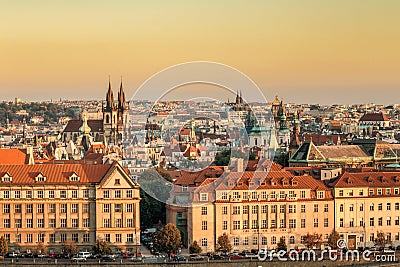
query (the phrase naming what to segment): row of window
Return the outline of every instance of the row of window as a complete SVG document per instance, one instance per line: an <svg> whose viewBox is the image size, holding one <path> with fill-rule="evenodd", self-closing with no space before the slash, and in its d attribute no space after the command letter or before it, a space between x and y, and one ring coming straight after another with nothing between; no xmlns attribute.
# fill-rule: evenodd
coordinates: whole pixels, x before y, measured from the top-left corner
<svg viewBox="0 0 400 267"><path fill-rule="evenodd" d="M41 218L37 219L34 224L34 220L30 218L29 218L25 220L25 224L23 224L23 220L21 219L14 219L14 223L13 227L16 228L46 228L45 221L45 219ZM63 228L67 227L67 219L63 218L59 219L57 219L58 223L57 225L56 220L55 218L49 218L48 221L47 227L50 228L54 228L58 227ZM76 228L80 227L79 223L79 219L75 218L71 218L73 219L70 219L70 224L68 227ZM11 228L11 220L9 219L3 219L3 228ZM90 219L88 218L83 218L82 221L82 226L85 227L90 227Z"/></svg>
<svg viewBox="0 0 400 267"><path fill-rule="evenodd" d="M392 209L392 203L386 203L386 210L389 211ZM373 203L371 203L369 207L370 212L375 210L375 204ZM377 206L377 209L381 211L382 209L383 211L383 203L379 203ZM393 203L395 204L394 207L395 210L400 210L400 203ZM354 211L354 204L349 204L349 212ZM344 212L344 204L340 204L339 209L340 212ZM360 211L364 211L364 206L363 204L359 204L359 209Z"/></svg>
<svg viewBox="0 0 400 267"><path fill-rule="evenodd" d="M350 218L348 224L346 227L356 227L354 218ZM376 226L375 223L375 219L376 218L372 217L370 218L369 219L369 225L373 227L374 226ZM392 224L392 218L388 216L386 219L386 226L391 226ZM339 227L345 227L344 218L339 218ZM383 226L383 217L379 217L377 222L377 226L379 226ZM399 217L395 217L394 221L394 225L398 226L400 225L400 221ZM365 225L364 219L362 218L361 218L358 226L364 227Z"/></svg>
<svg viewBox="0 0 400 267"><path fill-rule="evenodd" d="M48 240L46 240L46 234L40 233L35 236L36 238L34 241L34 234L16 234L14 243L20 243L24 242L26 243L41 242L45 242L54 243L59 242L61 243L70 240L74 241L75 243L79 243L83 242L85 243L94 242L94 236L92 237L92 241L90 233L79 234L79 233L66 234L66 233L57 234L52 233L48 235ZM111 234L105 234L104 238L108 242L121 243L124 235L126 243L133 243L135 239L134 238L134 234L130 234L115 234L113 241L111 238ZM11 234L4 234L5 239L9 242L11 242L10 237L11 239Z"/></svg>
<svg viewBox="0 0 400 267"><path fill-rule="evenodd" d="M369 197L370 196L374 196L376 191L376 195L384 195L382 194L388 195L392 195L392 193L395 195L399 195L400 193L400 189L398 188L394 188L392 191L392 188L382 188L372 189L372 188L368 190ZM354 190L350 189L352 190L347 190L347 195L350 196L354 196ZM358 190L358 196L364 196L364 191L365 190L362 189ZM340 189L338 193L340 197L344 196L344 190Z"/></svg>
<svg viewBox="0 0 400 267"><path fill-rule="evenodd" d="M292 198L298 197L294 190L292 190L286 191L282 190L277 192L273 191L268 194L267 191L256 192L256 191L249 193L251 192L242 192L243 196L243 199L251 199L255 200L260 199L286 199L287 197ZM231 195L231 198L236 199L240 199L241 195L239 191L233 191ZM317 194L317 198L322 199L325 197L325 191L318 191ZM226 200L230 197L229 196L228 192L222 192L221 195L221 199ZM306 195L306 190L301 190L300 193L300 198L306 198L307 194Z"/></svg>
<svg viewBox="0 0 400 267"><path fill-rule="evenodd" d="M278 209L278 205L263 205L259 206L258 205L254 206L251 206L251 212L253 214L258 214L260 208L262 214L263 213L268 213L268 208L270 213L277 213ZM291 204L287 205L286 204L282 205L279 205L279 212L282 213L297 213L297 206L299 206L295 204ZM237 205L239 206L233 206L232 210L232 214L236 215L239 214L249 214L249 209L250 206L243 206ZM314 204L313 208L313 212L319 212L320 210L320 204ZM304 204L300 205L300 212L302 213L306 213L306 206L307 205ZM224 215L228 214L228 206L223 206L222 209L222 214ZM329 205L324 203L323 208L323 212L329 212ZM202 215L207 215L207 207L202 207L201 211Z"/></svg>
<svg viewBox="0 0 400 267"><path fill-rule="evenodd" d="M35 195L33 190L22 190L24 191L18 190L12 191L10 190L0 191L0 198L6 199L15 198L13 199L28 198L26 199L38 198L40 199L47 198L51 199L56 198L79 198L77 197L89 198L89 189L79 190L35 190ZM104 190L102 196L103 198L108 199L112 197L115 198L123 198L123 191L125 191L125 198L133 198L133 190ZM79 191L83 191L82 195L79 195Z"/></svg>
<svg viewBox="0 0 400 267"><path fill-rule="evenodd" d="M298 227L296 219L288 219L290 220L282 219L278 220L274 219L268 220L262 219L264 220L260 220L260 227L258 220L251 220L251 229L258 229L259 226L261 229L276 228L278 227L277 223L279 222L279 228L296 228ZM242 221L238 220L234 220L232 224L233 230L250 229L249 220L244 220ZM228 221L224 220L222 223L222 230L228 230ZM306 228L306 219L300 219L300 228ZM324 217L323 223L323 227L329 227L329 219ZM320 226L318 218L313 218L313 226L318 227ZM207 230L207 221L202 221L202 230Z"/></svg>
<svg viewBox="0 0 400 267"><path fill-rule="evenodd" d="M118 228L122 228L124 227L123 220L122 218L118 218L114 220L114 224L113 225L111 219L107 218L102 220L104 221L103 222L102 227L105 228L111 228L113 227ZM134 219L132 218L127 218L126 221L126 227L129 228L133 228L134 226Z"/></svg>
<svg viewBox="0 0 400 267"><path fill-rule="evenodd" d="M125 204L125 212L134 212L134 204L132 203L127 203L129 204ZM114 212L122 212L124 211L123 208L124 205L122 204L113 204L114 208ZM103 213L107 213L111 212L111 204L103 204Z"/></svg>
<svg viewBox="0 0 400 267"><path fill-rule="evenodd" d="M70 205L70 209L68 209L68 204L64 203L60 204L48 204L48 210L45 212L51 213L55 213L58 205L60 213L78 213L79 211L80 204L75 203L71 204ZM25 209L25 213L33 213L35 206L36 213L44 213L45 211L45 204L13 204L13 212L16 213L22 213L23 209L24 206ZM10 213L11 211L11 204L3 204L3 208L2 210L4 214ZM81 204L83 213L89 213L89 204Z"/></svg>

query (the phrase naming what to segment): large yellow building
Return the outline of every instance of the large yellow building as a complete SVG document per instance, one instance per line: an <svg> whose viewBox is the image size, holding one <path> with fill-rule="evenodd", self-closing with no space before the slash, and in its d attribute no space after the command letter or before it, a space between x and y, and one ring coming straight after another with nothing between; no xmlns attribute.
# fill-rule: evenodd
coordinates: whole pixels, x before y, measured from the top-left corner
<svg viewBox="0 0 400 267"><path fill-rule="evenodd" d="M218 237L226 233L230 238L234 250L245 250L258 249L266 247L270 249L275 248L281 237L285 238L288 248L305 247L302 243L302 236L315 233L322 234L322 238L325 243L334 226L334 202L330 190L322 183L309 176L296 176L284 171L260 172L233 172L222 178L207 178L193 193L193 202L190 208L167 206L167 221L174 223L185 222L187 226L187 240L189 245L196 240L204 252L212 252L216 250Z"/></svg>
<svg viewBox="0 0 400 267"><path fill-rule="evenodd" d="M341 236L347 240L349 248L368 247L373 247L377 232L383 232L388 239L392 241L392 245L396 247L400 245L400 172L373 172L351 173L346 172L331 185L334 187L335 207L335 221L336 229Z"/></svg>
<svg viewBox="0 0 400 267"><path fill-rule="evenodd" d="M11 247L18 248L22 250L34 250L38 242L43 242L50 251L60 252L62 244L66 240L75 242L79 249L91 249L96 240L107 240L112 246L125 250L133 250L140 240L139 195L139 186L133 182L126 170L116 162L112 164L47 164L25 165L0 165L0 234L5 236Z"/></svg>

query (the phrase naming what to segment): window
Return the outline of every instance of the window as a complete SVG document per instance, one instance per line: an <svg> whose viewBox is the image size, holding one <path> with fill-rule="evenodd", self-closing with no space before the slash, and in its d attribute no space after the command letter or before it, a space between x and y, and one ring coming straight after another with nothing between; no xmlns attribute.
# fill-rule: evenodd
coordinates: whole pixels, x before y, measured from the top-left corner
<svg viewBox="0 0 400 267"><path fill-rule="evenodd" d="M395 203L395 210L399 210L400 208L400 203Z"/></svg>
<svg viewBox="0 0 400 267"><path fill-rule="evenodd" d="M350 212L354 211L354 205L352 204L349 205L349 210Z"/></svg>
<svg viewBox="0 0 400 267"><path fill-rule="evenodd" d="M33 204L26 204L26 213L33 213Z"/></svg>
<svg viewBox="0 0 400 267"><path fill-rule="evenodd" d="M207 230L207 221L202 221L202 230Z"/></svg>
<svg viewBox="0 0 400 267"><path fill-rule="evenodd" d="M339 190L339 196L343 196L344 194L343 190Z"/></svg>
<svg viewBox="0 0 400 267"><path fill-rule="evenodd" d="M364 211L364 209L363 204L360 204L359 209L360 211Z"/></svg>
<svg viewBox="0 0 400 267"><path fill-rule="evenodd" d="M266 191L262 191L261 194L261 198L263 199L267 199L267 192Z"/></svg>
<svg viewBox="0 0 400 267"><path fill-rule="evenodd" d="M222 209L222 214L226 215L227 213L228 215L228 207L227 206L223 206Z"/></svg>
<svg viewBox="0 0 400 267"><path fill-rule="evenodd" d="M264 235L261 240L262 245L267 245L267 239Z"/></svg>
<svg viewBox="0 0 400 267"><path fill-rule="evenodd" d="M15 237L15 242L17 243L21 243L22 238L21 240L21 234L16 234Z"/></svg>
<svg viewBox="0 0 400 267"><path fill-rule="evenodd" d="M382 226L383 224L383 218L381 217L379 218L378 219L378 226Z"/></svg>
<svg viewBox="0 0 400 267"><path fill-rule="evenodd" d="M300 192L300 198L306 198L306 191L302 190Z"/></svg>
<svg viewBox="0 0 400 267"><path fill-rule="evenodd" d="M302 204L301 207L301 213L305 213L306 211L306 205Z"/></svg>
<svg viewBox="0 0 400 267"><path fill-rule="evenodd" d="M280 199L285 199L286 196L285 191L280 191L279 196Z"/></svg>
<svg viewBox="0 0 400 267"><path fill-rule="evenodd" d="M370 211L374 211L374 204L372 202L370 205Z"/></svg>
<svg viewBox="0 0 400 267"><path fill-rule="evenodd" d="M267 220L263 219L262 221L261 219L261 227L262 229L266 229L267 227Z"/></svg>
<svg viewBox="0 0 400 267"><path fill-rule="evenodd" d="M329 223L328 218L324 218L324 227L329 227Z"/></svg>
<svg viewBox="0 0 400 267"><path fill-rule="evenodd" d="M306 226L306 219L301 219L301 228L305 228Z"/></svg>
<svg viewBox="0 0 400 267"><path fill-rule="evenodd" d="M228 199L228 193L226 192L222 192L221 198L224 200Z"/></svg>
<svg viewBox="0 0 400 267"><path fill-rule="evenodd" d="M201 238L201 246L206 247L208 246L208 242L207 238L203 238L202 240Z"/></svg>
<svg viewBox="0 0 400 267"><path fill-rule="evenodd" d="M110 211L111 204L103 204L103 212L105 213L109 213Z"/></svg>
<svg viewBox="0 0 400 267"><path fill-rule="evenodd" d="M254 199L258 199L258 195L257 192L252 192L251 194L251 198Z"/></svg>
<svg viewBox="0 0 400 267"><path fill-rule="evenodd" d="M370 218L370 226L374 226L374 218L372 218L374 217Z"/></svg>
<svg viewBox="0 0 400 267"><path fill-rule="evenodd" d="M49 221L49 227L51 228L55 228L56 226L56 220L54 218L50 218Z"/></svg>
<svg viewBox="0 0 400 267"><path fill-rule="evenodd" d="M76 190L72 190L72 198L78 198L78 191Z"/></svg>
<svg viewBox="0 0 400 267"><path fill-rule="evenodd" d="M26 218L26 227L29 228L33 228L33 219L28 218L27 220Z"/></svg>
<svg viewBox="0 0 400 267"><path fill-rule="evenodd" d="M39 190L37 193L37 197L40 198L44 198L44 191L43 190Z"/></svg>
<svg viewBox="0 0 400 267"><path fill-rule="evenodd" d="M83 213L88 213L89 211L89 204L83 204Z"/></svg>
<svg viewBox="0 0 400 267"><path fill-rule="evenodd" d="M289 219L289 228L296 228L296 219Z"/></svg>
<svg viewBox="0 0 400 267"><path fill-rule="evenodd" d="M60 193L60 198L66 198L67 197L67 193L66 190L61 190Z"/></svg>
<svg viewBox="0 0 400 267"><path fill-rule="evenodd" d="M71 212L74 213L78 213L79 209L79 204L71 204Z"/></svg>
<svg viewBox="0 0 400 267"><path fill-rule="evenodd" d="M127 242L132 243L134 238L132 237L134 237L133 234L127 234Z"/></svg>
<svg viewBox="0 0 400 267"><path fill-rule="evenodd" d="M90 242L90 234L89 233L85 233L83 236L83 242L87 243Z"/></svg>
<svg viewBox="0 0 400 267"><path fill-rule="evenodd" d="M200 200L203 201L208 201L208 193L201 193L200 196Z"/></svg>
<svg viewBox="0 0 400 267"><path fill-rule="evenodd" d="M280 228L285 228L286 226L285 219L281 219L280 222Z"/></svg>
<svg viewBox="0 0 400 267"><path fill-rule="evenodd" d="M111 223L110 219L103 219L103 228L110 228L111 227Z"/></svg>
<svg viewBox="0 0 400 267"><path fill-rule="evenodd" d="M296 213L296 205L289 205L289 213Z"/></svg>
<svg viewBox="0 0 400 267"><path fill-rule="evenodd" d="M318 227L318 218L314 218L314 227Z"/></svg>
<svg viewBox="0 0 400 267"><path fill-rule="evenodd" d="M360 226L363 227L365 226L363 218L360 218Z"/></svg>
<svg viewBox="0 0 400 267"><path fill-rule="evenodd" d="M21 228L22 226L22 219L15 219L15 228Z"/></svg>
<svg viewBox="0 0 400 267"><path fill-rule="evenodd" d="M83 198L89 198L89 191L90 190L87 189L83 190Z"/></svg>
<svg viewBox="0 0 400 267"><path fill-rule="evenodd" d="M399 188L395 188L394 190L394 194L397 195L399 194Z"/></svg>
<svg viewBox="0 0 400 267"><path fill-rule="evenodd" d="M240 221L239 220L235 220L234 222L233 220L233 229L235 230L239 230L240 228Z"/></svg>
<svg viewBox="0 0 400 267"><path fill-rule="evenodd" d="M319 199L323 199L324 197L324 191L318 191L317 194L317 198Z"/></svg>
<svg viewBox="0 0 400 267"><path fill-rule="evenodd" d="M391 224L391 217L387 217L387 226L390 226Z"/></svg>
<svg viewBox="0 0 400 267"><path fill-rule="evenodd" d="M49 212L51 213L55 213L56 211L56 204L49 204Z"/></svg>
<svg viewBox="0 0 400 267"><path fill-rule="evenodd" d="M275 245L277 241L276 240L276 236L272 236L271 240L271 244Z"/></svg>
<svg viewBox="0 0 400 267"><path fill-rule="evenodd" d="M3 219L3 227L6 228L10 228L10 219Z"/></svg>
<svg viewBox="0 0 400 267"><path fill-rule="evenodd" d="M239 238L238 237L234 237L233 240L234 247L235 246L239 246Z"/></svg>
<svg viewBox="0 0 400 267"><path fill-rule="evenodd" d="M354 227L354 218L350 218L349 222L349 226L352 227Z"/></svg>
<svg viewBox="0 0 400 267"><path fill-rule="evenodd" d="M256 245L258 244L258 240L257 236L254 236L253 239L253 243L251 244Z"/></svg>
<svg viewBox="0 0 400 267"><path fill-rule="evenodd" d="M273 199L277 198L276 197L276 193L274 190L272 193L271 191L270 197Z"/></svg>
<svg viewBox="0 0 400 267"><path fill-rule="evenodd" d="M240 214L240 206L234 206L233 209L233 214Z"/></svg>
<svg viewBox="0 0 400 267"><path fill-rule="evenodd" d="M67 224L67 219L63 218L61 219L60 220L60 226L61 228L65 228Z"/></svg>
<svg viewBox="0 0 400 267"><path fill-rule="evenodd" d="M90 219L88 218L84 218L83 221L83 227L90 227Z"/></svg>
<svg viewBox="0 0 400 267"><path fill-rule="evenodd" d="M37 213L44 213L44 204L37 204Z"/></svg>
<svg viewBox="0 0 400 267"><path fill-rule="evenodd" d="M295 244L295 237L294 236L290 236L289 239L289 244Z"/></svg>
<svg viewBox="0 0 400 267"><path fill-rule="evenodd" d="M363 196L364 194L364 192L361 188L359 191L359 196Z"/></svg>
<svg viewBox="0 0 400 267"><path fill-rule="evenodd" d="M228 228L228 223L225 219L225 221L223 221L223 228L222 226L223 230L227 230Z"/></svg>
<svg viewBox="0 0 400 267"><path fill-rule="evenodd" d="M243 206L242 212L244 213L242 214L248 214L249 207L247 206Z"/></svg>
<svg viewBox="0 0 400 267"><path fill-rule="evenodd" d="M14 207L14 213L21 213L22 211L22 204L15 204Z"/></svg>
<svg viewBox="0 0 400 267"><path fill-rule="evenodd" d="M391 203L387 203L387 209L388 211L391 210Z"/></svg>
<svg viewBox="0 0 400 267"><path fill-rule="evenodd" d="M339 209L340 212L344 212L344 204L340 204Z"/></svg>
<svg viewBox="0 0 400 267"><path fill-rule="evenodd" d="M372 196L374 195L374 189L369 189L369 195Z"/></svg>
<svg viewBox="0 0 400 267"><path fill-rule="evenodd" d="M117 212L122 212L122 204L114 204L114 211Z"/></svg>
<svg viewBox="0 0 400 267"><path fill-rule="evenodd" d="M378 206L378 210L382 210L382 203L379 203Z"/></svg>
<svg viewBox="0 0 400 267"><path fill-rule="evenodd" d="M65 233L61 233L60 237L60 241L63 242L65 242L67 238L66 234Z"/></svg>
<svg viewBox="0 0 400 267"><path fill-rule="evenodd" d="M348 194L349 196L353 196L353 190L349 190Z"/></svg>
<svg viewBox="0 0 400 267"><path fill-rule="evenodd" d="M4 191L3 199L4 198L5 199L9 199L10 197L10 191Z"/></svg>
<svg viewBox="0 0 400 267"><path fill-rule="evenodd" d="M395 217L395 224L396 226L400 225L400 222L399 217Z"/></svg>
<svg viewBox="0 0 400 267"><path fill-rule="evenodd" d="M115 185L121 185L121 183L120 179L115 179Z"/></svg>
<svg viewBox="0 0 400 267"><path fill-rule="evenodd" d="M3 213L8 213L6 214L10 213L10 204L3 204Z"/></svg>
<svg viewBox="0 0 400 267"><path fill-rule="evenodd" d="M328 204L324 204L324 212L328 212L329 210L329 208Z"/></svg>
<svg viewBox="0 0 400 267"><path fill-rule="evenodd" d="M207 215L207 207L202 207L201 210L201 215Z"/></svg>
<svg viewBox="0 0 400 267"><path fill-rule="evenodd" d="M280 205L280 213L285 213L286 209L286 205Z"/></svg>
<svg viewBox="0 0 400 267"><path fill-rule="evenodd" d="M40 218L41 219L37 219L37 227L40 228L44 228L44 219Z"/></svg>
<svg viewBox="0 0 400 267"><path fill-rule="evenodd" d="M67 213L67 204L60 204L60 212L63 213Z"/></svg>
<svg viewBox="0 0 400 267"><path fill-rule="evenodd" d="M262 207L261 205L261 213L267 213L267 205L263 205Z"/></svg>
<svg viewBox="0 0 400 267"><path fill-rule="evenodd" d="M295 195L294 190L290 190L289 193L289 197L291 198L295 197Z"/></svg>
<svg viewBox="0 0 400 267"><path fill-rule="evenodd" d="M21 197L21 191L17 190L19 191L15 191L14 194L14 198L16 199L20 199Z"/></svg>
<svg viewBox="0 0 400 267"><path fill-rule="evenodd" d="M252 214L257 214L258 212L258 206L252 206Z"/></svg>
<svg viewBox="0 0 400 267"><path fill-rule="evenodd" d="M115 190L114 193L114 197L117 198L121 198L122 197L122 193L121 190Z"/></svg>
<svg viewBox="0 0 400 267"><path fill-rule="evenodd" d="M387 195L391 195L391 189L390 188L386 188L385 191L386 196Z"/></svg>
<svg viewBox="0 0 400 267"><path fill-rule="evenodd" d="M115 239L117 243L121 243L122 241L122 234L116 234L116 239ZM120 179L115 179L118 180Z"/></svg>
<svg viewBox="0 0 400 267"><path fill-rule="evenodd" d="M133 196L133 191L131 190L127 190L126 193L126 197L128 198L132 198Z"/></svg>
<svg viewBox="0 0 400 267"><path fill-rule="evenodd" d="M277 227L276 222L276 220L275 219L271 219L271 228L276 228Z"/></svg>
<svg viewBox="0 0 400 267"><path fill-rule="evenodd" d="M78 228L79 226L79 220L77 218L73 218L71 222L72 222L72 227L74 228Z"/></svg>
<svg viewBox="0 0 400 267"><path fill-rule="evenodd" d="M344 227L344 219L342 218L340 218L339 222L339 226L342 227Z"/></svg>
<svg viewBox="0 0 400 267"><path fill-rule="evenodd" d="M318 212L318 204L314 204L314 212Z"/></svg>
<svg viewBox="0 0 400 267"><path fill-rule="evenodd" d="M110 191L109 190L105 190L104 192L103 190L103 198L107 199L110 198Z"/></svg>
<svg viewBox="0 0 400 267"><path fill-rule="evenodd" d="M127 220L127 224L126 225L128 228L132 228L133 226L133 219L132 218L128 218Z"/></svg>
<svg viewBox="0 0 400 267"><path fill-rule="evenodd" d="M26 198L30 199L30 197L31 199L33 194L32 191L26 191Z"/></svg>
<svg viewBox="0 0 400 267"><path fill-rule="evenodd" d="M379 188L377 190L377 195L382 195L382 190L383 189Z"/></svg>
<svg viewBox="0 0 400 267"><path fill-rule="evenodd" d="M26 242L28 243L32 243L33 241L33 235L31 234L27 234L26 238Z"/></svg>
<svg viewBox="0 0 400 267"><path fill-rule="evenodd" d="M133 204L131 203L129 204L127 204L126 207L126 212L133 212Z"/></svg>
<svg viewBox="0 0 400 267"><path fill-rule="evenodd" d="M115 220L115 227L119 228L123 228L123 220L120 218L119 218Z"/></svg>
<svg viewBox="0 0 400 267"><path fill-rule="evenodd" d="M276 213L277 211L277 205L272 205L271 208L271 213Z"/></svg>
<svg viewBox="0 0 400 267"><path fill-rule="evenodd" d="M258 229L258 220L252 220L252 229Z"/></svg>
<svg viewBox="0 0 400 267"><path fill-rule="evenodd" d="M79 237L78 233L73 233L72 236L72 241L76 243L80 242L79 241Z"/></svg>

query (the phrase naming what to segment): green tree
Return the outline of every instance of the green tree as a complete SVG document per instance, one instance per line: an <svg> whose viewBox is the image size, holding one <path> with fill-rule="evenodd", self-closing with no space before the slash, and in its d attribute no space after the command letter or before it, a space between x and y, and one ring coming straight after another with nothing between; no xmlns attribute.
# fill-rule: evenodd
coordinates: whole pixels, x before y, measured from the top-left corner
<svg viewBox="0 0 400 267"><path fill-rule="evenodd" d="M163 252L172 253L176 253L181 245L181 236L180 232L174 224L170 223L163 228L164 229L159 229L154 233L153 238L153 242L154 246L158 251Z"/></svg>
<svg viewBox="0 0 400 267"><path fill-rule="evenodd" d="M104 240L96 240L96 242L94 246L93 245L93 250L95 254L111 254L111 248L109 246L108 242Z"/></svg>
<svg viewBox="0 0 400 267"><path fill-rule="evenodd" d="M385 233L382 231L377 231L377 236L374 241L375 245L381 248L384 248L388 243L388 245L392 243L393 242L389 239L385 237Z"/></svg>
<svg viewBox="0 0 400 267"><path fill-rule="evenodd" d="M282 251L287 251L287 247L286 242L284 237L281 237L277 245L277 250L279 251L284 250Z"/></svg>
<svg viewBox="0 0 400 267"><path fill-rule="evenodd" d="M63 253L69 256L70 256L78 252L78 249L75 243L71 240L65 240L62 245Z"/></svg>
<svg viewBox="0 0 400 267"><path fill-rule="evenodd" d="M38 242L38 244L36 246L36 253L39 254L46 254L47 252L47 246L42 242Z"/></svg>
<svg viewBox="0 0 400 267"><path fill-rule="evenodd" d="M337 243L340 238L340 237L339 233L335 230L333 229L331 233L328 238L328 243L332 249L336 249L338 248Z"/></svg>
<svg viewBox="0 0 400 267"><path fill-rule="evenodd" d="M201 253L202 249L201 248L198 244L197 241L194 241L189 247L189 253L192 254L197 254Z"/></svg>
<svg viewBox="0 0 400 267"><path fill-rule="evenodd" d="M314 247L318 248L321 246L322 242L322 234L315 233L313 234L307 233L307 235L303 236L305 247L306 245L307 249L311 249Z"/></svg>
<svg viewBox="0 0 400 267"><path fill-rule="evenodd" d="M4 255L3 256L8 253L8 243L4 236L1 236L0 239L0 255Z"/></svg>
<svg viewBox="0 0 400 267"><path fill-rule="evenodd" d="M222 234L224 235L219 236L217 240L217 250L220 251L224 252L228 252L232 250L232 246L228 235L225 233Z"/></svg>

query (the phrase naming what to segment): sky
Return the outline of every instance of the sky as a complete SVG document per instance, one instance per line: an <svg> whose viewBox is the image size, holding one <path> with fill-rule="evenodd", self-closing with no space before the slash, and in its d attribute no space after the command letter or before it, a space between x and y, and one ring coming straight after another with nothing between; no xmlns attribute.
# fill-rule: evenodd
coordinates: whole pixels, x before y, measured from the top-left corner
<svg viewBox="0 0 400 267"><path fill-rule="evenodd" d="M266 0L242 1L235 0L195 1L188 0L152 1L116 0L112 1L72 0L10 1L0 0L0 100L11 100L18 96L23 100L78 99L101 99L105 97L109 75L114 89L118 88L122 75L127 97L131 98L138 87L155 73L174 65L192 61L211 61L228 65L244 73L258 85L268 100L273 100L277 94L287 102L331 104L365 103L400 104L400 1L341 0L335 1L306 0L302 1L270 1ZM185 98L194 87L189 87L178 94ZM205 94L211 93L209 89L204 89ZM246 98L246 87L242 91Z"/></svg>

